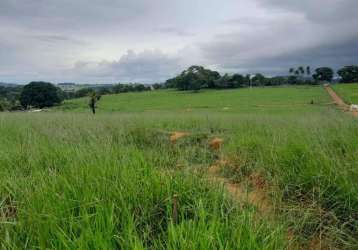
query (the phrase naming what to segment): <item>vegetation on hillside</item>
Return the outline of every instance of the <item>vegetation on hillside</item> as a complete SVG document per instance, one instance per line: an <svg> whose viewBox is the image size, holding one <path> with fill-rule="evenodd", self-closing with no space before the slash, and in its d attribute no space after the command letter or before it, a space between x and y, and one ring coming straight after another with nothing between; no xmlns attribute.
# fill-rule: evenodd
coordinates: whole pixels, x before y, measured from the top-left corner
<svg viewBox="0 0 358 250"><path fill-rule="evenodd" d="M171 88L176 88L180 90L218 89L250 87L255 86L267 86L290 85L315 85L324 82L331 82L335 73L330 67L320 67L315 69L315 73L311 75L311 66L301 66L296 69L291 67L289 70L289 75L287 76L266 77L262 74L258 73L252 76L248 75L233 74L233 75L226 74L222 76L217 72L205 68L201 66L192 66L175 77L167 80L164 87ZM353 81L358 75L357 66L349 66L339 70L338 74L342 77L342 81L346 80L349 82Z"/></svg>
<svg viewBox="0 0 358 250"><path fill-rule="evenodd" d="M38 100L31 104L26 104L24 95L22 101L23 105L20 105L21 101L20 98L23 86L0 86L0 111L13 110L20 110L28 105L36 107L45 106L52 106L61 102L65 99L70 99L88 97L94 94L99 95L103 95L124 93L131 92L142 92L156 89L171 88L175 88L179 90L192 90L197 91L201 89L228 89L248 87L276 86L285 85L315 85L326 82L331 82L335 73L330 67L317 67L312 75L310 66L301 66L297 68L290 68L288 76L267 77L262 74L258 73L254 75L228 74L220 75L219 72L207 69L201 66L191 66L176 77L169 79L164 83L158 83L151 85L137 84L120 84L98 85L76 88L74 83L62 83L58 85L66 88L70 88L70 91L57 88L57 95L59 99L45 104L45 100L40 101L40 106ZM341 77L341 81L349 83L354 82L358 82L358 66L345 66L336 73ZM36 99L40 98L36 91L32 91L31 98L27 89L26 99ZM40 82L40 84L53 84L49 83ZM42 99L46 99L43 95ZM52 100L55 96L50 98Z"/></svg>
<svg viewBox="0 0 358 250"><path fill-rule="evenodd" d="M6 85L2 86L0 84L0 113L1 111L12 110L17 110L21 109L21 105L20 104L19 99L22 89L23 86L18 85L4 86Z"/></svg>

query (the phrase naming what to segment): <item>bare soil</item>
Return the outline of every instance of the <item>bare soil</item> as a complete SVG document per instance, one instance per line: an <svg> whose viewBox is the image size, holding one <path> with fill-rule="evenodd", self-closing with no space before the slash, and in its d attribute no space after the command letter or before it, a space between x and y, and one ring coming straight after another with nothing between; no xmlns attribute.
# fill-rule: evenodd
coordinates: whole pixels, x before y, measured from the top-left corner
<svg viewBox="0 0 358 250"><path fill-rule="evenodd" d="M191 133L183 132L174 132L170 135L170 139L171 143L175 144L177 141L177 140L186 136L189 136L190 134Z"/></svg>
<svg viewBox="0 0 358 250"><path fill-rule="evenodd" d="M249 176L246 180L239 183L234 183L228 179L220 175L220 172L223 167L229 163L225 160L219 160L213 165L208 169L209 178L218 183L222 183L227 190L233 197L239 201L241 201L244 205L248 204L254 206L262 214L268 215L272 213L274 209L269 198L267 190L268 188L264 179L258 174L253 174Z"/></svg>

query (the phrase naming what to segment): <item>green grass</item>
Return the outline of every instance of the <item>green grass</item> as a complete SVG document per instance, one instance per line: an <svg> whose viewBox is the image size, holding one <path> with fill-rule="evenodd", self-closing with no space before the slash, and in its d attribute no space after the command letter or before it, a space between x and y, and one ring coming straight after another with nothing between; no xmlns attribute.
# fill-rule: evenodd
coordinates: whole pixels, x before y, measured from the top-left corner
<svg viewBox="0 0 358 250"><path fill-rule="evenodd" d="M98 105L99 112L111 112L115 111L124 112L178 112L182 113L189 112L196 112L243 113L251 113L253 112L277 114L295 112L307 113L307 107L312 100L319 104L327 103L331 100L320 87L310 87L301 86L297 87L272 87L262 88L227 90L216 91L214 90L204 90L198 93L169 90L164 90L151 92L133 93L128 93L116 95L109 95L103 96ZM65 111L73 111L88 112L88 98L82 98L67 101L59 109ZM320 107L315 106L309 110L315 109L319 111Z"/></svg>
<svg viewBox="0 0 358 250"><path fill-rule="evenodd" d="M358 208L358 156L357 152L358 138L357 120L326 104L330 99L322 88L314 87L283 88L260 88L226 91L207 91L200 93L189 93L166 91L106 96L100 101L98 115L92 116L86 106L86 99L72 100L72 111L69 103L48 113L0 113L0 243L3 248L21 249L25 248L88 249L285 249L296 244L305 246L314 237L321 236L329 246L344 249L357 248ZM234 181L243 181L252 174L260 174L271 187L268 191L277 215L269 219L253 206L233 199L222 186L206 179L207 168L219 158L229 158L231 162L223 174ZM191 131L190 135L172 146L166 131ZM208 141L217 135L226 141L221 151L213 153L208 146ZM178 195L178 222L173 221L173 196ZM288 239L287 231L291 231L295 237ZM230 104L232 109L222 110ZM312 98L315 104L308 104Z"/></svg>
<svg viewBox="0 0 358 250"><path fill-rule="evenodd" d="M346 103L351 104L358 104L358 84L356 83L353 83L349 84L339 84L333 85L333 89L341 96Z"/></svg>

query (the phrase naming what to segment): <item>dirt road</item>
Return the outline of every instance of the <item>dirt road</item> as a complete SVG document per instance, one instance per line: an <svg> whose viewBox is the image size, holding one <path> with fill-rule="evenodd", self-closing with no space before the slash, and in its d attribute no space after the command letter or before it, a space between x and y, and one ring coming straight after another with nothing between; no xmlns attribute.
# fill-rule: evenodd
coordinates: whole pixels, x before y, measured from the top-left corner
<svg viewBox="0 0 358 250"><path fill-rule="evenodd" d="M341 108L345 111L346 111L350 112L353 116L358 117L358 111L349 111L350 106L343 101L340 96L339 97L333 89L332 89L330 85L326 85L324 86L327 92L328 92L332 99L335 103L335 104Z"/></svg>

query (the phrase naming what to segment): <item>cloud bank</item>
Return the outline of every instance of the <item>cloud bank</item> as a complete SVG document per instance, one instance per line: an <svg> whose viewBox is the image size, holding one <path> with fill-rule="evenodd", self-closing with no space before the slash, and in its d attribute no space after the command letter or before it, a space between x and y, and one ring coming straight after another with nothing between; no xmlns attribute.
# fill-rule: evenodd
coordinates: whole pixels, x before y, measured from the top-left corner
<svg viewBox="0 0 358 250"><path fill-rule="evenodd" d="M187 0L177 1L157 0L153 1L139 0L67 0L59 1L1 0L0 5L0 81L25 83L31 80L43 80L57 82L72 81L94 83L129 82L160 82L178 73L191 64L200 64L224 72L252 73L261 72L270 75L286 74L288 68L301 65L338 67L351 64L358 64L358 31L358 17L355 12L358 8L358 2L354 0L303 0L298 2L282 0L257 0L193 1Z"/></svg>

